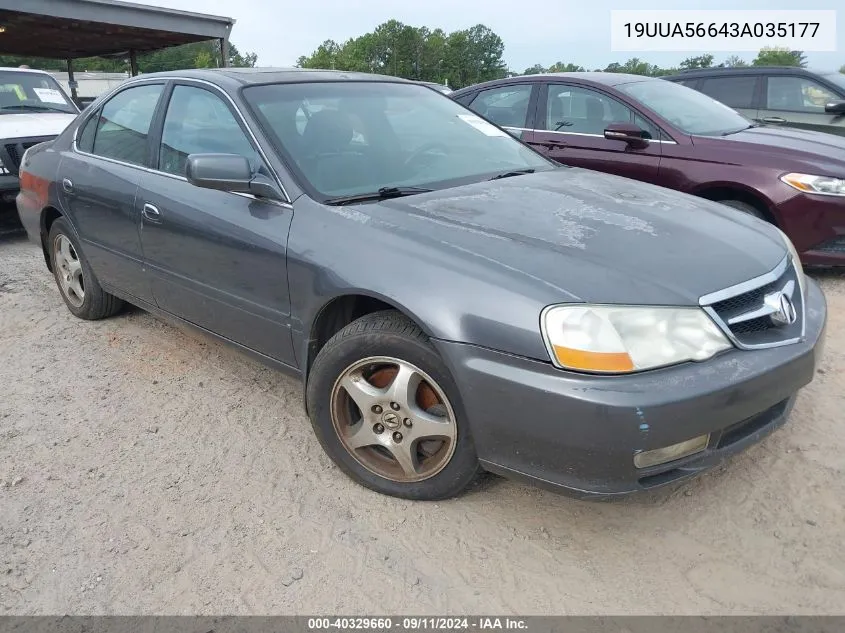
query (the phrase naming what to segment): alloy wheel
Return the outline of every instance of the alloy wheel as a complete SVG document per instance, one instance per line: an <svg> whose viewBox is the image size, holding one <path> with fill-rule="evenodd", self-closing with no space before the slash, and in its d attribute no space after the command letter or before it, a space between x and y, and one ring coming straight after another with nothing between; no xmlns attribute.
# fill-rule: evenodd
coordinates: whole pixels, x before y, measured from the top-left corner
<svg viewBox="0 0 845 633"><path fill-rule="evenodd" d="M69 239L64 234L58 234L55 239L53 247L57 278L63 294L71 305L77 308L82 306L85 296L82 265L77 253Z"/></svg>
<svg viewBox="0 0 845 633"><path fill-rule="evenodd" d="M395 482L418 482L434 476L448 464L454 453L457 440L457 428L454 411L442 388L426 373L410 363L391 357L371 357L356 362L345 369L335 383L331 393L331 415L334 428L344 447L362 466L374 473Z"/></svg>

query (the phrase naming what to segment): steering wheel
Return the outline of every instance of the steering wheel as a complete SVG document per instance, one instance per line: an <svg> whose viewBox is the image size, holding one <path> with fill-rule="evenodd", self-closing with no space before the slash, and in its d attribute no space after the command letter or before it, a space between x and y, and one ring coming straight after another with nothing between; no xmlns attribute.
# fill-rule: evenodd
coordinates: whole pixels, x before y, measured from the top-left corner
<svg viewBox="0 0 845 633"><path fill-rule="evenodd" d="M448 153L448 148L443 143L435 142L431 142L423 145L416 149L404 162L404 166L407 167L411 165L427 154L438 149L442 153Z"/></svg>

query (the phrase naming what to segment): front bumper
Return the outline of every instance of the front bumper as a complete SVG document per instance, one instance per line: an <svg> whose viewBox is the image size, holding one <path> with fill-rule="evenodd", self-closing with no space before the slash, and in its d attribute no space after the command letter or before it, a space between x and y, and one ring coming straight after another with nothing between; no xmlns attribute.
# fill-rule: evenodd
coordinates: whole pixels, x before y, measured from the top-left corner
<svg viewBox="0 0 845 633"><path fill-rule="evenodd" d="M845 197L825 196L799 193L778 205L779 219L781 227L790 237L802 257L802 262L808 266L845 266Z"/></svg>
<svg viewBox="0 0 845 633"><path fill-rule="evenodd" d="M824 340L827 305L818 284L808 279L805 340L783 347L749 351L732 350L702 363L691 363L629 376L587 376L559 370L549 364L475 346L435 340L435 344L456 379L481 464L490 471L584 496L610 496L644 490L677 481L707 469L763 438L786 421L798 391L812 380ZM658 466L637 470L632 459L636 453L678 443L710 432L710 442L703 452Z"/></svg>

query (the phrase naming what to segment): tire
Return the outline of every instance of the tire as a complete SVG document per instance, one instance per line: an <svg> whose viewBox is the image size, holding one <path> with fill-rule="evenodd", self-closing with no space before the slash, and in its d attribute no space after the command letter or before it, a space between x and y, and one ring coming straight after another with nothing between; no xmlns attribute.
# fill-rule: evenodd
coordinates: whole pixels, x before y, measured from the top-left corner
<svg viewBox="0 0 845 633"><path fill-rule="evenodd" d="M457 495L471 483L480 469L469 428L454 380L426 336L412 321L397 311L382 311L364 316L343 328L328 341L316 357L308 379L306 397L313 428L323 448L338 467L357 483L383 494L412 500L439 500Z"/></svg>
<svg viewBox="0 0 845 633"><path fill-rule="evenodd" d="M103 290L82 251L76 234L64 218L57 218L51 226L48 238L48 251L55 279L61 295L70 312L79 318L87 320L96 320L111 316L119 312L123 305L123 301Z"/></svg>
<svg viewBox="0 0 845 633"><path fill-rule="evenodd" d="M753 216L765 221L768 221L764 214L757 208L745 202L737 200L719 200L718 202L724 205L729 206L745 213Z"/></svg>

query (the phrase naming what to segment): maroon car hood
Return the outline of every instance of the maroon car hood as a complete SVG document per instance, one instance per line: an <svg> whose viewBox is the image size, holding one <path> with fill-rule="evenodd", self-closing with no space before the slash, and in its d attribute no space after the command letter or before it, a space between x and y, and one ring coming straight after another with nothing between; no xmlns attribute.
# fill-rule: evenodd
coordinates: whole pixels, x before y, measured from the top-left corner
<svg viewBox="0 0 845 633"><path fill-rule="evenodd" d="M752 151L756 150L768 152L777 147L779 157L788 158L813 158L838 159L845 162L845 136L813 131L773 126L754 127L723 137L693 137L693 143L697 146L720 146Z"/></svg>

